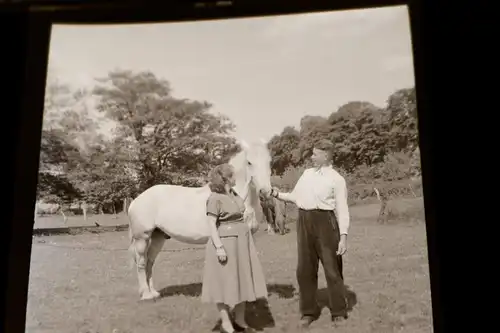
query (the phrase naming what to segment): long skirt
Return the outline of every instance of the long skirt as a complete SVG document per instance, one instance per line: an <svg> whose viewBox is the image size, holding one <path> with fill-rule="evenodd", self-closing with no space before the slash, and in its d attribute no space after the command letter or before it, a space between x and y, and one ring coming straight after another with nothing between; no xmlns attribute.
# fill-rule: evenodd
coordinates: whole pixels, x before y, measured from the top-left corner
<svg viewBox="0 0 500 333"><path fill-rule="evenodd" d="M258 257L253 238L246 223L232 223L230 224L221 224L219 228L219 233L223 244L227 254L227 260L224 264L219 262L212 240L208 241L205 254L205 265L204 270L201 301L205 303L223 303L231 307L246 301L252 302L262 298L267 298L268 292L262 267ZM231 228L231 232L227 231Z"/></svg>

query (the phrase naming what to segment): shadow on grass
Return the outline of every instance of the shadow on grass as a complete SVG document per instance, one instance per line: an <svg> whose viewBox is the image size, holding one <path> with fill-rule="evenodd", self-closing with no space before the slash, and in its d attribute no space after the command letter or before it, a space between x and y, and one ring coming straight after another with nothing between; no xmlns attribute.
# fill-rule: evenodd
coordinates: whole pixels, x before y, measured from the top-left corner
<svg viewBox="0 0 500 333"><path fill-rule="evenodd" d="M201 296L202 288L202 283L191 283L188 284L169 286L160 290L161 297L169 297L177 295L181 295L191 297L197 297ZM293 298L295 290L294 285L286 284L269 284L267 286L269 294L275 294L282 298L288 299Z"/></svg>
<svg viewBox="0 0 500 333"><path fill-rule="evenodd" d="M347 307L347 311L350 312L352 311L354 307L357 303L357 297L356 293L352 290L351 290L349 286L346 285L346 294L348 306ZM318 290L318 303L321 309L325 308L325 307L329 308L329 304L328 293L327 288L323 288Z"/></svg>
<svg viewBox="0 0 500 333"><path fill-rule="evenodd" d="M254 302L248 302L246 306L245 315L245 320L249 327L257 331L262 331L266 328L270 328L275 327L275 321L270 308L268 301L264 299L260 299ZM220 331L221 323L220 318L215 325L212 330L213 332Z"/></svg>
<svg viewBox="0 0 500 333"><path fill-rule="evenodd" d="M281 298L290 299L294 297L295 293L295 288L293 285L289 284L268 284L267 286L268 292L269 294L273 294L277 295Z"/></svg>
<svg viewBox="0 0 500 333"><path fill-rule="evenodd" d="M202 284L200 283L192 283L188 284L169 286L159 291L162 298L165 297L169 297L177 295L181 295L191 297L197 297L201 295L202 288Z"/></svg>
<svg viewBox="0 0 500 333"><path fill-rule="evenodd" d="M260 331L275 326L275 322L268 301L263 299L260 299L256 301L247 303L245 314L246 320L249 326L255 330ZM161 297L169 297L177 295L181 295L191 297L197 297L201 296L202 287L202 283L191 283L182 285L168 286L160 291ZM293 285L289 284L270 284L267 286L269 294L276 294L281 298L290 299L294 297L295 289ZM220 328L220 319L212 330L217 332Z"/></svg>

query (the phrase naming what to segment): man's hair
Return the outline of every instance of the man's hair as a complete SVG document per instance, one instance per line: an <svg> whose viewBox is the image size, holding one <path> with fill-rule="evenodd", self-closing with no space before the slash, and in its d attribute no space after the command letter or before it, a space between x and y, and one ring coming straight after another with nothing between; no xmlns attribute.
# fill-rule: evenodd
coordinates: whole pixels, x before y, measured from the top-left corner
<svg viewBox="0 0 500 333"><path fill-rule="evenodd" d="M212 192L221 193L226 193L225 186L229 181L229 179L233 176L234 170L230 165L226 163L227 164L222 164L215 167L211 170L208 176L209 187Z"/></svg>
<svg viewBox="0 0 500 333"><path fill-rule="evenodd" d="M318 141L314 144L314 148L324 151L325 151L331 156L333 153L334 147L333 143L329 140L325 139L323 139Z"/></svg>

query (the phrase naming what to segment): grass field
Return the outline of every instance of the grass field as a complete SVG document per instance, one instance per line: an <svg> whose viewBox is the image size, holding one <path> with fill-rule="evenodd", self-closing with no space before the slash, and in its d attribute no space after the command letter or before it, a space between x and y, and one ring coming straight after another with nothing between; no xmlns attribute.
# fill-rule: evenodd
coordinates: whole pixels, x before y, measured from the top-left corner
<svg viewBox="0 0 500 333"><path fill-rule="evenodd" d="M199 299L203 266L203 247L167 241L156 263L154 275L156 287L162 290L163 298L153 302L138 302L137 279L127 251L128 240L126 232L34 237L32 254L26 329L28 333L56 332L65 333L111 333L210 332L217 324L216 308L201 303ZM333 328L326 308L320 319L311 326L310 332L388 333L395 332L417 333L432 332L429 273L427 259L425 225L421 218L422 205L420 200L405 200L391 204L398 209L393 221L384 225L376 225L377 205L354 207L345 263L345 278L350 290L350 301L352 308L349 319ZM296 258L296 237L294 225L290 224L291 232L283 236L265 234L263 226L256 236L256 242L265 272L270 293L267 305L260 301L248 308L247 317L249 324L266 332L301 332L297 327L299 319L295 274ZM323 290L326 284L320 267L320 301L325 302Z"/></svg>

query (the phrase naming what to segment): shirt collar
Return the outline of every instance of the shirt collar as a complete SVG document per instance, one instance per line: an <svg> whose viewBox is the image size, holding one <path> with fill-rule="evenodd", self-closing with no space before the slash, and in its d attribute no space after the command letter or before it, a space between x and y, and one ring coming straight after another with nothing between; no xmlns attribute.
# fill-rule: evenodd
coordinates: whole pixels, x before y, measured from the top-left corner
<svg viewBox="0 0 500 333"><path fill-rule="evenodd" d="M325 165L327 166L323 166L319 168L314 167L314 171L317 173L321 175L323 175L333 167L330 165Z"/></svg>

